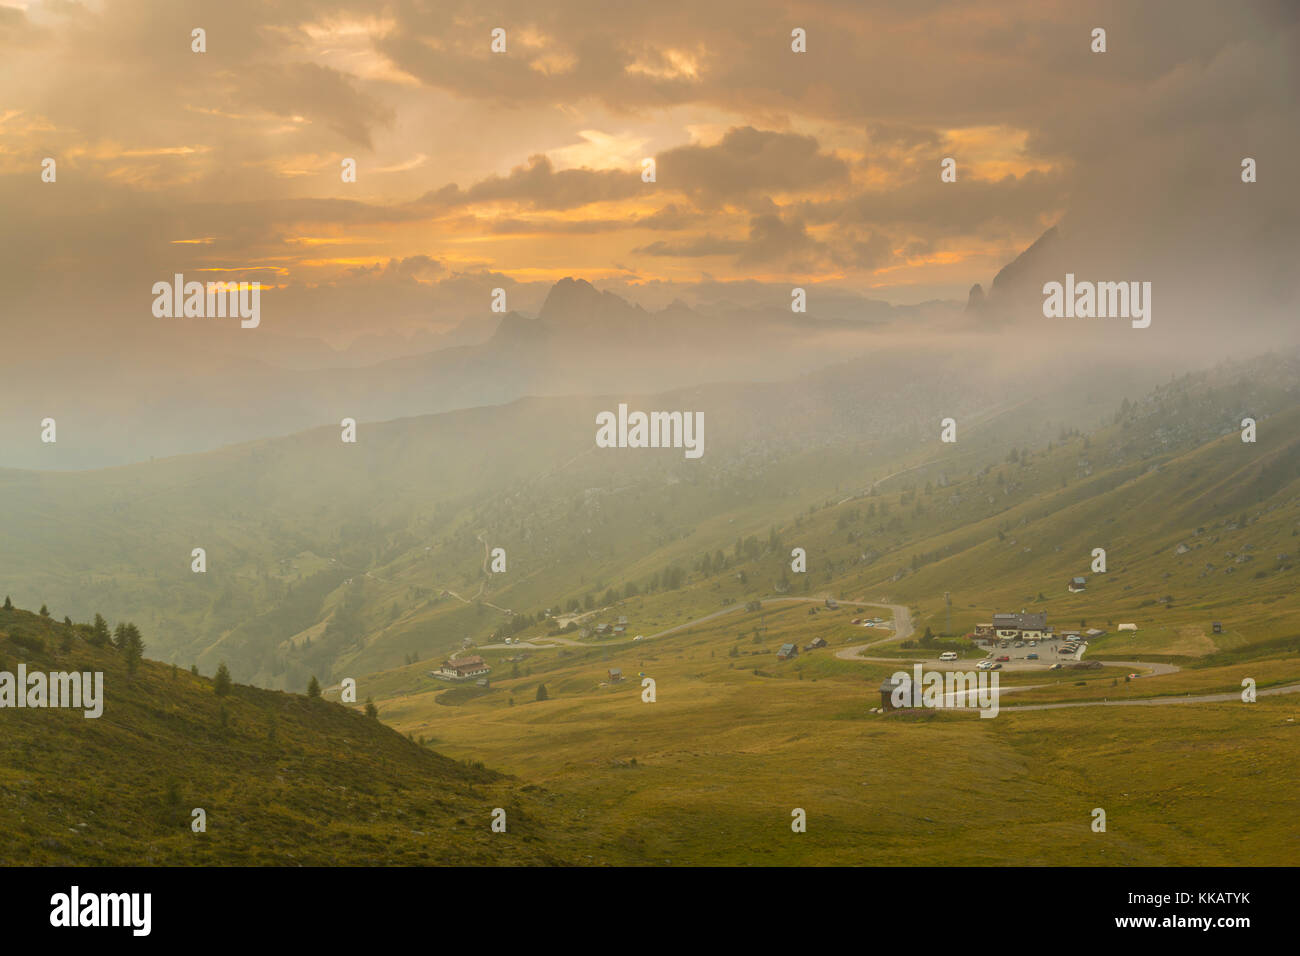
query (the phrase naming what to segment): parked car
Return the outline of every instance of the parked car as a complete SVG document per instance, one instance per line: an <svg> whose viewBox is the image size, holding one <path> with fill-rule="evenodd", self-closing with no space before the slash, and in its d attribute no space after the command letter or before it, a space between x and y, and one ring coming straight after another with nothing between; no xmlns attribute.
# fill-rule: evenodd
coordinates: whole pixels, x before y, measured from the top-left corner
<svg viewBox="0 0 1300 956"><path fill-rule="evenodd" d="M1029 653L1026 658L1028 660L1038 660L1040 656L1036 653Z"/></svg>
<svg viewBox="0 0 1300 956"><path fill-rule="evenodd" d="M959 658L956 652L948 651L950 652L943 652L938 659L941 661L955 661Z"/></svg>
<svg viewBox="0 0 1300 956"><path fill-rule="evenodd" d="M1038 641L1036 640L1031 640L1028 645L1028 646L1033 647L1037 647L1038 645Z"/></svg>
<svg viewBox="0 0 1300 956"><path fill-rule="evenodd" d="M1024 642L1020 640L1015 641L1013 646L1016 648L1024 647Z"/></svg>

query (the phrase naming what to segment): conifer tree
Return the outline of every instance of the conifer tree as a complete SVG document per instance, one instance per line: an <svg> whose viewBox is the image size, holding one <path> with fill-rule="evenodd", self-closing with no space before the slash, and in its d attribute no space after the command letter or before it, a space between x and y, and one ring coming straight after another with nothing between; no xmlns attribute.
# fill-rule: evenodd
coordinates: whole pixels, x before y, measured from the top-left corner
<svg viewBox="0 0 1300 956"><path fill-rule="evenodd" d="M101 614L95 614L90 642L97 646L104 646L108 644L110 639L110 634L107 623Z"/></svg>

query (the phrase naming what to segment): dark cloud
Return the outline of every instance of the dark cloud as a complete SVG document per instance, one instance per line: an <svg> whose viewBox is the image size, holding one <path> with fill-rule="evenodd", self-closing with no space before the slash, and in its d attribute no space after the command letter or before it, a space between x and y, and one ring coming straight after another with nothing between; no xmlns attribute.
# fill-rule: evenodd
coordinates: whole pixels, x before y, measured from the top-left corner
<svg viewBox="0 0 1300 956"><path fill-rule="evenodd" d="M634 249L633 253L659 257L669 257L692 258L722 255L735 255L745 251L746 243L742 240L720 238L712 235L706 235L694 239L678 242L671 242L660 240Z"/></svg>
<svg viewBox="0 0 1300 956"><path fill-rule="evenodd" d="M1064 171L1030 171L1021 176L1008 175L996 180L980 180L960 171L956 183L941 183L937 158L932 167L902 182L883 188L865 189L848 198L806 201L795 206L811 223L851 225L865 224L898 226L927 230L934 236L1007 234L1011 226L1020 231L1038 224L1044 215L1060 211L1068 200L1069 179Z"/></svg>
<svg viewBox="0 0 1300 956"><path fill-rule="evenodd" d="M300 116L323 123L348 143L368 148L372 145L371 130L375 125L387 125L394 120L394 112L374 98L358 90L354 79L336 70L311 63L279 64L261 63L241 75L233 98L239 109L262 108L282 117Z"/></svg>
<svg viewBox="0 0 1300 956"><path fill-rule="evenodd" d="M763 265L780 264L795 268L809 266L825 255L826 247L809 236L804 222L795 216L787 220L774 212L756 217L751 221L748 244L738 257L739 265Z"/></svg>
<svg viewBox="0 0 1300 956"><path fill-rule="evenodd" d="M367 309L369 322L414 322L463 300L429 295L481 270L532 276L567 266L653 272L674 258L727 273L830 270L876 286L881 269L948 253L957 263L932 281L963 297L972 281L989 281L978 251L1022 248L1058 219L1070 255L1116 268L1128 264L1179 281L1189 303L1263 301L1278 310L1296 302L1300 195L1289 168L1300 149L1300 29L1294 4L1260 0L1225 7L1214 0L1159 0L1076 5L1026 0L954 4L932 0L862 6L859 0L815 0L796 9L776 0L656 5L408 0L230 0L224 3L61 2L0 9L0 282L11 302L33 311L58 297L74 325L109 321L157 276L201 267L273 271L289 288L327 290L281 300L304 309L295 322L347 321L327 300ZM658 182L642 183L638 165L621 152L583 154L593 168L560 168L553 159L592 128L658 157ZM359 158L360 183L340 185L339 157ZM1246 187L1238 178L1242 156L1258 159L1261 181ZM38 182L41 157L59 158L59 184ZM809 53L789 52L792 24L808 28ZM1089 30L1106 25L1110 51L1089 53ZM508 54L488 52L490 29L508 28ZM957 156L958 182L940 183L938 159ZM209 53L190 53L189 30L207 28ZM317 249L296 241L303 233L329 243Z"/></svg>
<svg viewBox="0 0 1300 956"><path fill-rule="evenodd" d="M707 207L757 194L806 192L823 187L845 185L849 180L848 165L837 157L821 152L815 137L760 130L747 126L729 130L718 144L711 146L683 146L661 153L657 164L659 180L665 187L686 192L695 202Z"/></svg>
<svg viewBox="0 0 1300 956"><path fill-rule="evenodd" d="M556 170L548 157L537 155L530 158L526 164L516 167L506 176L492 176L475 184L458 197L459 202L508 201L518 202L537 209L564 210L598 202L631 198L646 191L638 171L574 169Z"/></svg>

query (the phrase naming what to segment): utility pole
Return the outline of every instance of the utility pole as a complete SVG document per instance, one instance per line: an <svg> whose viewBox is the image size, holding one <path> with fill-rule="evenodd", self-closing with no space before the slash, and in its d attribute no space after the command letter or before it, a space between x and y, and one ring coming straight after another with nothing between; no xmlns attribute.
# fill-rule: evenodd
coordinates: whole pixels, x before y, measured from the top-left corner
<svg viewBox="0 0 1300 956"><path fill-rule="evenodd" d="M946 629L945 633L951 636L952 634L951 619L951 597L950 592L945 592L946 614Z"/></svg>

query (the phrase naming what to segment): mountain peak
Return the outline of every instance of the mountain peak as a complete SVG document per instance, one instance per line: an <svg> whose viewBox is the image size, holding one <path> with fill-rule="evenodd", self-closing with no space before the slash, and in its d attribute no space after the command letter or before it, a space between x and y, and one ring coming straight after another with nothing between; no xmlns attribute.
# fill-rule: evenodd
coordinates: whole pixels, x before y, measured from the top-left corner
<svg viewBox="0 0 1300 956"><path fill-rule="evenodd" d="M990 294L1006 293L1009 288L1013 288L1035 269L1041 266L1048 250L1053 247L1058 235L1057 226L1051 226L1028 247L996 274L991 285Z"/></svg>
<svg viewBox="0 0 1300 956"><path fill-rule="evenodd" d="M598 290L588 280L566 277L556 282L549 292L538 317L548 324L560 326L583 326L606 325L614 321L627 321L635 316L640 310L615 294Z"/></svg>
<svg viewBox="0 0 1300 956"><path fill-rule="evenodd" d="M601 293L585 279L565 277L554 284L548 293L541 310L540 317L548 320L563 316L577 309L588 307L594 302L599 300Z"/></svg>

